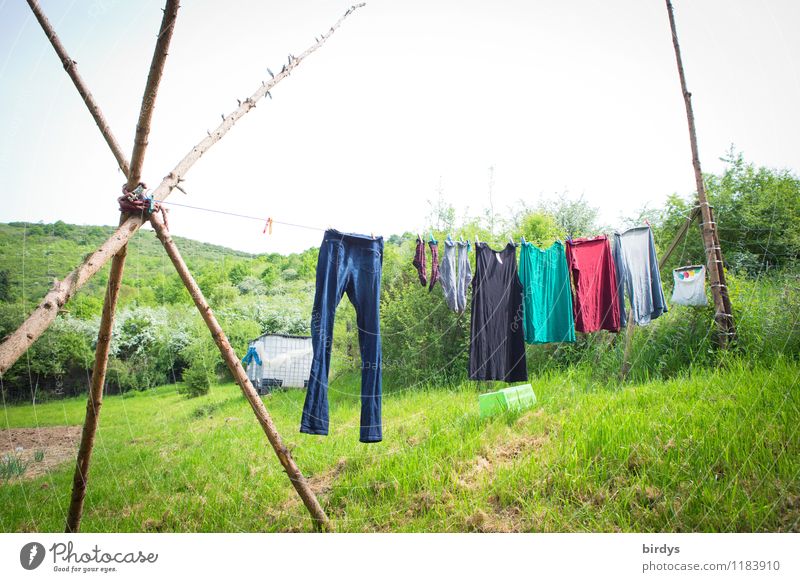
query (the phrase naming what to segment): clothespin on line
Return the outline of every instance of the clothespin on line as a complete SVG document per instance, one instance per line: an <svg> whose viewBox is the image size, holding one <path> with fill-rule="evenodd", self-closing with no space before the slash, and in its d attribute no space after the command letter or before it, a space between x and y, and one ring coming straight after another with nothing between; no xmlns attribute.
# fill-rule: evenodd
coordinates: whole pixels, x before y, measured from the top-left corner
<svg viewBox="0 0 800 582"><path fill-rule="evenodd" d="M262 234L267 234L267 232L270 236L272 233L273 219L270 217L268 217L265 224Z"/></svg>

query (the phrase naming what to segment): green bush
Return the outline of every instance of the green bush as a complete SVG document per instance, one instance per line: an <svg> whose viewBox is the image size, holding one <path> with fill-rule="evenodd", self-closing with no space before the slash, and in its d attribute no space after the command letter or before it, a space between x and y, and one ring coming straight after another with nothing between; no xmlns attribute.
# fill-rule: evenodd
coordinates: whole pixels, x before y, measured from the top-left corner
<svg viewBox="0 0 800 582"><path fill-rule="evenodd" d="M213 383L216 383L216 376L213 369L201 362L199 363L190 365L190 367L184 371L182 384L178 384L178 392L190 398L196 397L208 394Z"/></svg>

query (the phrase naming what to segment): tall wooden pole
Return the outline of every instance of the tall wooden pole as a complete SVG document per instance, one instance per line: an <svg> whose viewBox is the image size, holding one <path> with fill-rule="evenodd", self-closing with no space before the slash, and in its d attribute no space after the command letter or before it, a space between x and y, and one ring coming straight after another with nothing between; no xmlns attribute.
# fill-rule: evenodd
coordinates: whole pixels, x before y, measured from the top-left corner
<svg viewBox="0 0 800 582"><path fill-rule="evenodd" d="M86 412L73 480L72 493L64 532L71 533L79 531L82 515L94 442L99 420L114 321L127 252L127 244L113 256L102 312ZM131 164L124 160L119 165L128 167L126 187L129 191L136 187L140 180L155 101L179 7L179 0L167 0L141 104ZM120 225L124 222L126 215L120 216ZM49 37L57 40L54 32ZM104 128L111 134L107 124Z"/></svg>
<svg viewBox="0 0 800 582"><path fill-rule="evenodd" d="M312 517L316 529L330 530L330 523L320 504L284 444L264 404L251 383L239 359L235 353L198 285L191 274L161 217L154 213L150 218L150 222L206 324L227 366L252 408L261 426L293 485Z"/></svg>
<svg viewBox="0 0 800 582"><path fill-rule="evenodd" d="M711 208L707 199L700 163L697 143L695 122L691 100L691 94L688 90L680 50L671 0L666 0L667 9L679 76L686 109L698 201L701 215L701 228L711 289L715 310L715 319L718 330L717 340L720 347L725 348L735 337L735 330L730 301L725 278L721 248Z"/></svg>
<svg viewBox="0 0 800 582"><path fill-rule="evenodd" d="M72 490L65 528L65 533L74 533L79 531L82 516L92 452L102 404L103 393L115 313L122 277L126 247L123 247L119 254L113 258L102 312L95 357L80 444L73 479Z"/></svg>
<svg viewBox="0 0 800 582"><path fill-rule="evenodd" d="M62 63L65 70L71 79L96 123L124 175L128 177L128 162L118 142L111 131L106 119L78 71L77 64L68 54L47 17L42 10L37 0L27 0L30 7Z"/></svg>

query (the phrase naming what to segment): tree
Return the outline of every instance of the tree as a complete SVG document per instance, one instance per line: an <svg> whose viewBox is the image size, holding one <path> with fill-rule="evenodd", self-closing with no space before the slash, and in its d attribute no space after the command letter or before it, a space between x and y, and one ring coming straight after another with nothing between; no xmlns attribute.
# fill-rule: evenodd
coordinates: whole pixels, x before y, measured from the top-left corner
<svg viewBox="0 0 800 582"><path fill-rule="evenodd" d="M724 245L725 258L733 268L751 273L782 267L795 262L800 258L800 232L797 227L800 222L800 178L788 170L756 166L745 161L741 152L737 152L732 148L722 160L729 164L721 176L709 175L705 177L709 198L714 207L720 238Z"/></svg>
<svg viewBox="0 0 800 582"><path fill-rule="evenodd" d="M588 205L584 199L583 195L573 198L566 194L544 202L538 206L540 210L553 216L556 223L566 236L575 238L594 234L597 229L598 208Z"/></svg>

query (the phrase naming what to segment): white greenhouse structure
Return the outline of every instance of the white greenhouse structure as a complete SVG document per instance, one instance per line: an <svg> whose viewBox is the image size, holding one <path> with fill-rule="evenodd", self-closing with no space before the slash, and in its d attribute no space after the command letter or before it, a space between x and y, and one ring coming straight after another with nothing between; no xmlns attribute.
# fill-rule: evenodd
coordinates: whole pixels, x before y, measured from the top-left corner
<svg viewBox="0 0 800 582"><path fill-rule="evenodd" d="M243 360L249 378L260 394L268 393L275 388L282 387L294 387L303 388L307 387L310 374L313 353L311 337L280 334L265 334L255 339L250 341L247 354Z"/></svg>

